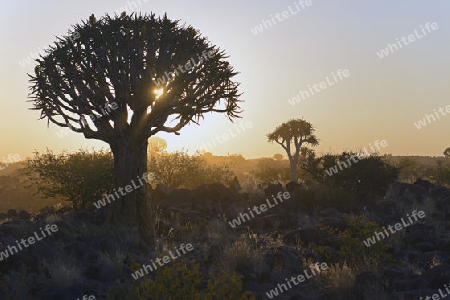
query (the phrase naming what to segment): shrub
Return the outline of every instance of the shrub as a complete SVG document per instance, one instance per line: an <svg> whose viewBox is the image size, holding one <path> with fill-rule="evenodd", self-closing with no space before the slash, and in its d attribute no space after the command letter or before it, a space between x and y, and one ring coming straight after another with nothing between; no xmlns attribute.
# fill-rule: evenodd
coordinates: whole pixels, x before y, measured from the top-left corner
<svg viewBox="0 0 450 300"><path fill-rule="evenodd" d="M262 182L279 182L288 181L290 178L290 172L289 168L262 166L264 167L259 167L255 172L254 174L256 178Z"/></svg>
<svg viewBox="0 0 450 300"><path fill-rule="evenodd" d="M394 166L398 168L399 170L399 176L400 180L412 182L419 177L418 171L418 167L419 167L417 159L416 159L409 157L401 157L398 162Z"/></svg>
<svg viewBox="0 0 450 300"><path fill-rule="evenodd" d="M193 260L188 262L183 259L163 268L157 269L154 281L144 278L137 282L132 283L131 287L127 289L122 286L115 288L111 288L108 293L108 299L123 299L128 300L143 299L188 300L216 300L225 299L248 300L255 299L250 292L246 292L242 293L242 277L234 273L232 274L222 273L216 278L208 280L206 286L202 285L203 277L199 270L199 265Z"/></svg>
<svg viewBox="0 0 450 300"><path fill-rule="evenodd" d="M235 271L240 272L251 269L257 273L261 273L262 268L264 268L264 261L263 252L257 248L255 243L250 239L244 235L241 235L237 240L230 243L225 246L222 255L221 253L221 258L216 260L214 264L214 273L220 273L219 270L224 271L231 273Z"/></svg>
<svg viewBox="0 0 450 300"><path fill-rule="evenodd" d="M207 184L217 182L227 185L230 184L235 175L230 169L230 165L225 165L221 166L217 165L208 165L203 157L197 154L193 155L189 155L187 152L177 151L173 153L162 152L158 154L152 155L148 164L148 169L155 174L157 181L173 188L183 187L192 188L202 184Z"/></svg>
<svg viewBox="0 0 450 300"><path fill-rule="evenodd" d="M314 179L326 185L343 189L347 191L355 194L360 198L365 200L384 195L389 185L398 179L399 169L386 163L377 155L372 155L353 163L351 156L358 156L358 154L353 152L344 152L339 155L328 154L314 159L302 167L311 174ZM348 167L336 168L339 162L345 162ZM332 167L339 172L336 173L330 172Z"/></svg>
<svg viewBox="0 0 450 300"><path fill-rule="evenodd" d="M441 159L437 163L437 168L433 175L433 178L436 183L442 185L449 186L450 184L450 169L447 165L446 167Z"/></svg>
<svg viewBox="0 0 450 300"><path fill-rule="evenodd" d="M284 161L279 159L263 158L258 161L257 167L252 172L256 179L262 182L278 182L289 181L290 177L290 170L288 161Z"/></svg>
<svg viewBox="0 0 450 300"><path fill-rule="evenodd" d="M46 263L48 272L54 287L55 286L61 289L64 289L79 283L82 278L83 271L76 260L74 258L70 258L60 257L53 261L48 263Z"/></svg>
<svg viewBox="0 0 450 300"><path fill-rule="evenodd" d="M391 248L396 241L396 239L390 236L368 247L363 242L374 235L375 232L384 232L374 221L368 221L364 222L364 215L362 214L354 218L344 214L344 218L348 227L341 231L336 228L320 224L317 226L328 234L327 243L331 245L340 245L338 255L334 255L326 250L325 245L313 245L313 249L319 254L326 257L328 261L342 263L346 262L351 268L360 269L376 269L378 265L382 263L393 262L392 258L386 251ZM333 238L337 238L337 242Z"/></svg>
<svg viewBox="0 0 450 300"><path fill-rule="evenodd" d="M34 158L28 161L28 168L25 168L25 173L34 185L38 186L38 192L48 199L57 196L61 196L72 203L73 208L84 208L87 203L95 201L101 198L103 194L113 189L113 158L111 152L102 150L90 152L82 149L75 153L71 153L63 152L57 155L47 149L47 152L42 154L36 151L34 154Z"/></svg>

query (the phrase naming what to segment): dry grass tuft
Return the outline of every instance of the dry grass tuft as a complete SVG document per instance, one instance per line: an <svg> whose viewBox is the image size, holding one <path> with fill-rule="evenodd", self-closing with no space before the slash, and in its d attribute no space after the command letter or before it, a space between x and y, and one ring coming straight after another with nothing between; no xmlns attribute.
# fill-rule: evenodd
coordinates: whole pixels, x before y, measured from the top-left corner
<svg viewBox="0 0 450 300"><path fill-rule="evenodd" d="M46 264L46 268L47 268L51 278L52 283L60 289L64 289L72 286L81 282L83 271L81 267L77 263L74 258L68 257L60 257L50 263Z"/></svg>
<svg viewBox="0 0 450 300"><path fill-rule="evenodd" d="M319 281L321 282L321 285L330 290L341 293L349 293L354 287L356 276L356 271L351 268L346 262L341 266L337 263L332 265L326 270L321 273L319 277Z"/></svg>

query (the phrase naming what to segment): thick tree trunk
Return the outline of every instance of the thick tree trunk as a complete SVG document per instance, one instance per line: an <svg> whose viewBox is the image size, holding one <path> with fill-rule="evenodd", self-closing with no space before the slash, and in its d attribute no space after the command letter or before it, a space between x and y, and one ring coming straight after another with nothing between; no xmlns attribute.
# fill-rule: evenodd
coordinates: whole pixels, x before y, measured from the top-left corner
<svg viewBox="0 0 450 300"><path fill-rule="evenodd" d="M107 219L107 223L112 226L138 226L141 237L148 242L152 240L150 201L147 182L149 181L147 171L147 152L148 140L138 142L119 142L111 146L114 157L115 191L112 193L115 197L115 201L109 204ZM130 192L126 192L127 186ZM131 192L129 186L133 187Z"/></svg>
<svg viewBox="0 0 450 300"><path fill-rule="evenodd" d="M294 157L290 156L289 158L290 164L290 181L293 182L298 182L298 167L297 165L298 161L298 157L296 160Z"/></svg>

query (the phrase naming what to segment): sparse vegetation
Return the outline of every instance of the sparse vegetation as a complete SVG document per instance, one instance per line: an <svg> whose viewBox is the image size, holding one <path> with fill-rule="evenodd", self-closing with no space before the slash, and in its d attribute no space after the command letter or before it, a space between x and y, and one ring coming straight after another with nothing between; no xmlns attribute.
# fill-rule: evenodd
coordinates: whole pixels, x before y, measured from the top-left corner
<svg viewBox="0 0 450 300"><path fill-rule="evenodd" d="M78 256L81 260L66 260L59 256L34 271L41 282L47 274L51 281L40 287L38 294L51 289L61 292L81 283L86 276L99 276L91 270L102 270L102 276L121 279L121 284L108 284L108 299L147 299L149 295L176 299L253 299L261 295L261 291L244 292L244 284L259 282L278 282L290 274L286 268L312 256L315 261L326 261L331 267L311 283L316 290L331 297L345 297L357 299L368 293L386 299L385 290L375 283L372 292L362 291L358 285L361 276L368 272L381 277L387 266L399 265L406 273L420 275L430 268L442 268L446 262L438 253L425 262L411 262L396 258L392 255L404 247L408 236L407 229L368 248L362 241L372 236L375 231L381 231L382 226L376 221L379 216L378 208L389 206L402 216L414 210L424 210L427 216L439 216L444 202L436 202L436 194L426 194L421 198L412 198L411 190L399 194L391 193L383 199L374 197L371 208L361 214L363 199L360 195L364 192L349 183L356 176L367 179L366 186L376 191L372 195L380 195L383 187L387 190L387 180L377 184L370 182L387 174L394 174L395 167L386 167L377 157L376 162L369 163L368 170L355 169L333 182L309 182L294 189L291 200L252 219L245 231L229 228L227 221L233 217L233 211L243 212L254 203L263 203L264 196L256 191L255 185L247 189L246 201L242 192L239 198L220 203L214 201L218 194L203 195L202 202L172 203L168 207L165 200L153 204L151 214L154 224L151 229L155 238L152 249L146 248L139 250L139 257L135 253L141 242L136 228L123 228L113 233L107 225L93 225L92 220L67 217L85 210L73 209L58 205L35 217L46 223L66 224L76 222L76 226L71 225L61 232L73 232L67 240L84 241L72 249L90 249L86 245L92 240L114 239L114 245L101 246L90 253L91 260ZM258 179L275 182L284 178L266 171L276 167L288 171L287 161L270 158L247 160L239 155L216 157L207 153L198 153L191 155L184 151L171 153L156 151L151 154L149 162L156 176L179 188L189 188L203 184L207 187L214 182L226 183L233 178L235 170L240 177L250 174L267 173ZM138 282L131 281L129 270L142 265L136 259L142 257L154 257L173 247L171 245L192 242L201 245L189 259L195 259L198 263L171 264L153 274L147 275ZM31 295L36 288L31 288L29 268L24 268L21 275L6 274L2 286L6 299L17 299L17 295ZM83 165L106 164L108 156L100 157L84 151L73 160ZM435 234L445 239L446 229L445 219L437 217L426 219L427 226L432 226ZM319 230L318 240L311 241L302 236L290 236L287 231L299 227L303 229ZM313 152L304 150L300 155L299 166L311 168L317 161ZM27 223L20 223L14 230L21 236L28 236L31 231ZM322 216L323 209L349 213L339 218ZM445 160L435 166L435 172L444 173ZM89 172L77 173L78 168L73 168L73 174L67 176L81 178ZM14 282L20 282L23 292L12 287ZM7 224L17 218L13 214L3 221ZM304 255L293 255L284 251L298 251ZM45 158L58 166L51 158L52 153ZM365 174L374 169L373 177ZM63 152L66 159L73 155ZM294 294L300 291L294 288L290 291ZM208 188L199 190L208 193ZM188 176L189 171L196 176Z"/></svg>
<svg viewBox="0 0 450 300"><path fill-rule="evenodd" d="M342 189L354 194L361 200L373 200L383 195L389 186L397 180L399 172L397 168L385 163L378 155L372 155L356 162L350 163L345 167L338 168L338 163L348 163L352 156L358 157L358 153L354 152L344 152L339 155L327 154L317 158L312 158L304 167L313 177L317 181L329 186ZM331 172L330 168L336 168L337 172Z"/></svg>
<svg viewBox="0 0 450 300"><path fill-rule="evenodd" d="M184 151L177 151L173 153L162 152L151 156L148 165L148 169L155 174L156 181L164 184L170 187L175 188L183 187L188 188L194 188L199 185L217 182L227 185L229 185L235 175L234 174L229 165L218 165L214 164L210 165L206 163L205 159L199 154L190 155Z"/></svg>
<svg viewBox="0 0 450 300"><path fill-rule="evenodd" d="M35 186L37 186L39 192L47 198L51 198L59 196L70 202L74 209L85 208L88 203L98 200L106 193L112 190L113 186L113 158L110 152L102 150L89 152L81 148L78 152L72 153L63 152L59 154L55 154L50 150L44 153L34 152L34 158L28 161L28 166L23 170Z"/></svg>
<svg viewBox="0 0 450 300"><path fill-rule="evenodd" d="M242 292L242 276L239 276L235 273L230 274L223 272L216 277L208 280L206 287L202 285L203 277L200 272L198 264L194 261L180 260L167 267L157 270L155 280L142 279L138 282L133 282L129 290L123 286L109 290L107 299L112 300L122 300L149 299L150 296L153 299L182 300L215 300L224 299L247 300L255 299L250 292Z"/></svg>

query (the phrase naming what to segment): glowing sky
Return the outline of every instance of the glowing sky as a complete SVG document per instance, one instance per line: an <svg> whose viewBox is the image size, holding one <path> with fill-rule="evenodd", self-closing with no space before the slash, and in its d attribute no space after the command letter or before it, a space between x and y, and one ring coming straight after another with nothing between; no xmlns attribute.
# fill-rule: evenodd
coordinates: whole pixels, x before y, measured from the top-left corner
<svg viewBox="0 0 450 300"><path fill-rule="evenodd" d="M61 128L38 119L39 112L28 110L32 103L26 102L29 84L27 74L33 71L33 63L22 67L20 62L54 42L56 36L65 35L72 25L86 19L93 13L98 17L132 6L134 11L160 14L166 11L170 19L179 19L197 28L214 44L225 50L230 56L229 61L240 74L234 78L241 83L240 90L243 94L242 117L233 124L223 115L208 115L200 125L189 126L180 131L181 135L163 134L157 135L167 140L169 151L183 148L192 151L216 139L216 144L210 151L218 155L240 153L249 158L271 156L275 153L283 153L281 147L267 143L265 135L282 123L290 119L303 117L315 126L320 145L314 149L320 153L365 147L377 140L386 140L389 145L380 152L396 155L442 155L443 150L450 145L450 117L436 112L450 104L449 74L450 66L450 2L405 0L397 1L350 1L312 0L309 7L290 0L274 1L208 1L204 0L182 1L132 1L114 0L110 1L0 0L0 99L1 103L0 116L1 139L0 158L9 154L18 154L23 158L30 156L34 149L42 151L47 147L56 151L66 149L73 151L81 147L108 147L103 142L87 140L80 134L71 132L61 139L57 135ZM317 84L314 94L293 105L288 102L302 91L310 91ZM436 120L419 129L413 124L424 118L426 114L433 114ZM380 58L379 54L389 43L393 44L388 56ZM349 77L336 78L338 70L348 70ZM437 24L438 28L425 31L427 22ZM216 136L230 135L227 141L217 142ZM255 26L263 25L263 32L254 35Z"/></svg>

